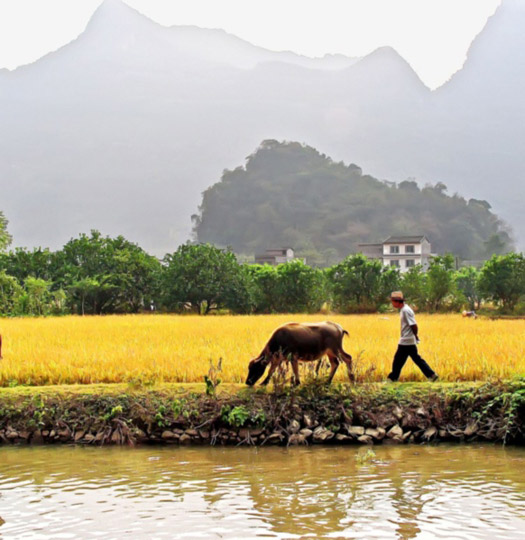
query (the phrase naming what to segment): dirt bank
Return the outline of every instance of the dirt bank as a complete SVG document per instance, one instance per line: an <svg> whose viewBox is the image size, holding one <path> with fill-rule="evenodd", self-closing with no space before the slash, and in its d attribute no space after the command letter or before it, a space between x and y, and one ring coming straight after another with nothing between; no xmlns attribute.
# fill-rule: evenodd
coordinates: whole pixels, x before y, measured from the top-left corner
<svg viewBox="0 0 525 540"><path fill-rule="evenodd" d="M107 385L0 388L0 444L33 444L66 443L97 445L116 444L195 444L228 445L359 444L393 444L447 441L494 441L500 443L525 444L525 377L506 382L446 384L419 383L327 386L314 382L297 388L263 389L249 389L233 385L215 388L208 386L206 394L204 385L164 385L148 388L134 388L123 385Z"/></svg>

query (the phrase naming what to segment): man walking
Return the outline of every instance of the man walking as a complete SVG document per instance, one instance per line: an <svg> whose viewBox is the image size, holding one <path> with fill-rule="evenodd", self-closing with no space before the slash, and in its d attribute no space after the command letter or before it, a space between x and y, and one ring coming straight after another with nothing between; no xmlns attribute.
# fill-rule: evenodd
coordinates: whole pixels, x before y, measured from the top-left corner
<svg viewBox="0 0 525 540"><path fill-rule="evenodd" d="M413 310L409 306L405 304L403 294L400 290L391 293L391 303L395 308L400 310L401 328L401 337L394 357L392 370L388 377L389 381L394 382L398 380L402 369L406 361L409 356L431 382L438 379L437 375L419 354L417 348L417 343L419 343L418 328Z"/></svg>

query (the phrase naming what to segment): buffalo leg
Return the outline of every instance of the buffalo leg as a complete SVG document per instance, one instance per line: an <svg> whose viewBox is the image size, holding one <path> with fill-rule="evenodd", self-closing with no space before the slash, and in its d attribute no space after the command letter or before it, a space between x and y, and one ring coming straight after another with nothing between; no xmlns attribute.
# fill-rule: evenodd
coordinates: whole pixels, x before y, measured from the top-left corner
<svg viewBox="0 0 525 540"><path fill-rule="evenodd" d="M296 386L300 384L299 370L298 365L298 359L297 357L293 357L291 361L294 379L294 385L296 385Z"/></svg>
<svg viewBox="0 0 525 540"><path fill-rule="evenodd" d="M346 365L348 374L350 382L354 383L355 381L355 377L353 372L352 357L347 353L343 351L342 350L340 354L340 358Z"/></svg>
<svg viewBox="0 0 525 540"><path fill-rule="evenodd" d="M324 362L324 357L323 357L317 361L315 369L315 373L317 377L318 377L320 369L322 366ZM334 359L338 362L339 362L338 358L334 356Z"/></svg>
<svg viewBox="0 0 525 540"><path fill-rule="evenodd" d="M271 359L270 368L267 376L261 384L261 385L266 386L270 381L272 376L282 359L282 357L280 354L277 358L274 354Z"/></svg>
<svg viewBox="0 0 525 540"><path fill-rule="evenodd" d="M324 361L324 358L322 357L317 361L315 369L315 374L317 378L319 376L319 372L322 365Z"/></svg>
<svg viewBox="0 0 525 540"><path fill-rule="evenodd" d="M330 366L331 368L327 383L330 384L337 370L339 363L339 362L338 358L334 355L329 355Z"/></svg>

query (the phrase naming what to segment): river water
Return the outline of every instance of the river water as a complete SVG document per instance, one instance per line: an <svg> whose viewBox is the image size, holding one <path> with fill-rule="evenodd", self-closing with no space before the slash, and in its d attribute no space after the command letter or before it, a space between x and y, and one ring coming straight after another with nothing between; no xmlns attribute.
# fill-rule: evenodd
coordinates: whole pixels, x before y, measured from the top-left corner
<svg viewBox="0 0 525 540"><path fill-rule="evenodd" d="M63 539L178 539L323 538L404 539L417 538L478 539L523 539L525 535L525 449L485 445L441 445L437 446L409 446L276 448L162 447L127 448L43 447L0 447L0 538Z"/></svg>

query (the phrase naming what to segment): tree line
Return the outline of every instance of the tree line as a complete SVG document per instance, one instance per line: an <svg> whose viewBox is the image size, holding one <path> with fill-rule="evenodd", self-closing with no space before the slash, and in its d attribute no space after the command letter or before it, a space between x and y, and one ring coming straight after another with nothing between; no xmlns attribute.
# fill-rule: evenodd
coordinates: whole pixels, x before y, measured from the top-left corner
<svg viewBox="0 0 525 540"><path fill-rule="evenodd" d="M361 254L350 255L340 262L327 268L312 267L299 260L276 266L241 264L231 250L218 248L210 244L185 244L160 260L121 236L110 238L96 231L72 239L60 250L18 248L6 252L7 239L0 254L0 314L7 316L35 315L135 313L148 311L209 313L215 311L227 311L233 313L293 313L332 310L344 313L375 312L387 308L389 292L396 289L403 290L408 301L420 310L434 312L465 309L479 309L486 301L506 312L518 312L525 307L525 257L519 253L495 255L479 269L468 267L456 270L453 255L434 256L427 272L417 265L402 275L395 267L384 267L378 260L370 260Z"/></svg>

